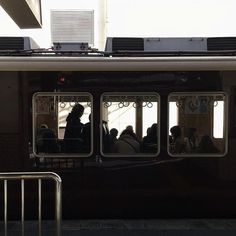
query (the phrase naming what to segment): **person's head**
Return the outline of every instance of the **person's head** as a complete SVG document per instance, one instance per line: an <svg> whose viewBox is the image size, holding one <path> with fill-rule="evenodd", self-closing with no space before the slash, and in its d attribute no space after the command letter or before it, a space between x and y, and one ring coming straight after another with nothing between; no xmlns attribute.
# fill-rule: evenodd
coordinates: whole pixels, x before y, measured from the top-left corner
<svg viewBox="0 0 236 236"><path fill-rule="evenodd" d="M125 128L127 129L123 130L120 136L125 135L129 135L133 137L133 133L134 134L132 130Z"/></svg>
<svg viewBox="0 0 236 236"><path fill-rule="evenodd" d="M75 116L81 117L83 115L84 111L84 107L80 104L79 103L75 105L72 109L71 113Z"/></svg>
<svg viewBox="0 0 236 236"><path fill-rule="evenodd" d="M128 125L126 128L126 130L130 130L130 131L134 132L133 126L132 125Z"/></svg>
<svg viewBox="0 0 236 236"><path fill-rule="evenodd" d="M177 125L178 126L173 126L170 130L171 133L174 139L175 138L180 137L182 134L181 127Z"/></svg>
<svg viewBox="0 0 236 236"><path fill-rule="evenodd" d="M157 123L156 123L152 124L152 126L150 128L150 130L149 135L153 137L157 136Z"/></svg>
<svg viewBox="0 0 236 236"><path fill-rule="evenodd" d="M118 133L118 130L116 128L112 128L110 131L110 135L114 137L117 137Z"/></svg>
<svg viewBox="0 0 236 236"><path fill-rule="evenodd" d="M147 137L150 133L151 129L151 127L148 127L146 131Z"/></svg>

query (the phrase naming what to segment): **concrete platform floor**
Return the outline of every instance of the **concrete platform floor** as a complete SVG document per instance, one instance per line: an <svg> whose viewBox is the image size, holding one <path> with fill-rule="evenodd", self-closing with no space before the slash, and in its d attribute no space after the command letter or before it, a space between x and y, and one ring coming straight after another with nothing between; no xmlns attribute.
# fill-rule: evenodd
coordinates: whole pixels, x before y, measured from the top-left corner
<svg viewBox="0 0 236 236"><path fill-rule="evenodd" d="M236 219L157 219L123 220L119 219L109 220L95 220L84 220L66 221L62 221L62 236L109 236L155 236L193 236L236 236ZM42 236L51 236L56 235L55 230L55 222L51 221L43 221L42 226ZM25 231L24 236L31 236L38 235L38 223L35 221L25 221ZM21 222L8 222L8 231L7 236L17 236L21 235ZM0 222L0 235L4 236L4 223Z"/></svg>

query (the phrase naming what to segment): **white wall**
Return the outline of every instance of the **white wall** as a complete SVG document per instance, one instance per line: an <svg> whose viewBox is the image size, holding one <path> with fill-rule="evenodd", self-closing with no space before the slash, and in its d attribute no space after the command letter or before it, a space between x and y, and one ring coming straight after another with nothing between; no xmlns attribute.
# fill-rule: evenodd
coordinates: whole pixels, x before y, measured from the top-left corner
<svg viewBox="0 0 236 236"><path fill-rule="evenodd" d="M236 36L236 28L234 25L236 21L236 0L118 0L108 0L107 4L108 20L108 30L107 32L109 36L141 36L164 37L189 37L228 36Z"/></svg>
<svg viewBox="0 0 236 236"><path fill-rule="evenodd" d="M43 29L24 30L20 30L1 8L0 11L0 35L15 35L32 36L41 47L51 47L50 18L50 9L95 9L95 48L104 49L105 39L105 35L112 36L141 36L164 37L187 37L232 36L236 36L236 28L234 25L236 21L236 1L234 0L153 0L63 0L42 0L43 24ZM107 13L106 10L106 3L107 5Z"/></svg>
<svg viewBox="0 0 236 236"><path fill-rule="evenodd" d="M52 45L51 41L50 16L50 10L53 9L58 10L56 9L72 10L70 9L90 10L94 10L94 28L95 32L94 37L95 47L103 50L105 45L106 25L106 0L68 0L64 1L52 0L42 0L42 12L43 14L42 21L43 26L42 29L33 29L21 30L11 19L0 6L0 24L1 28L0 33L1 36L30 36L35 39L35 41L39 44L41 48L48 48Z"/></svg>

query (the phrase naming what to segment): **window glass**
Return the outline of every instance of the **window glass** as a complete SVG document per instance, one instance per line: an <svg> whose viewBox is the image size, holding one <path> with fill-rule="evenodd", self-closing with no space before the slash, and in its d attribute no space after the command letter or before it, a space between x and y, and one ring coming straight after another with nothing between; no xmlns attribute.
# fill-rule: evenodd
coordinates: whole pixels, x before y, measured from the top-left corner
<svg viewBox="0 0 236 236"><path fill-rule="evenodd" d="M168 149L170 155L215 155L225 155L227 151L227 131L226 127L227 115L226 111L227 105L227 100L225 94L209 93L172 93L169 97L169 125L168 129L169 133L168 144L169 142ZM173 122L173 113L178 118L174 118L175 122Z"/></svg>
<svg viewBox="0 0 236 236"><path fill-rule="evenodd" d="M33 147L35 155L44 156L68 156L68 154L73 156L88 155L91 151L92 136L91 121L91 110L92 100L90 95L86 93L38 93L33 96L33 137L34 143Z"/></svg>
<svg viewBox="0 0 236 236"><path fill-rule="evenodd" d="M158 109L157 111L158 106L158 102L154 102L150 103L143 102L142 106L143 108L143 114L142 112L143 117L142 124L143 122L143 127L142 134L147 136L149 128L153 125L151 124L157 123L157 119ZM151 116L149 115L152 114Z"/></svg>
<svg viewBox="0 0 236 236"><path fill-rule="evenodd" d="M223 123L224 117L224 101L215 101L214 104L214 108L213 106L214 111L213 118L214 118L213 125L213 137L216 138L223 138L224 130L224 121Z"/></svg>
<svg viewBox="0 0 236 236"><path fill-rule="evenodd" d="M146 94L132 93L105 93L102 97L102 116L101 123L102 131L101 129L102 137L102 152L106 155L114 155L125 156L142 155L142 153L146 153L150 155L156 155L159 150L158 139L159 133L159 95L151 93Z"/></svg>
<svg viewBox="0 0 236 236"><path fill-rule="evenodd" d="M178 109L177 102L169 102L169 127L172 127L177 125L178 123ZM169 135L171 134L169 129Z"/></svg>

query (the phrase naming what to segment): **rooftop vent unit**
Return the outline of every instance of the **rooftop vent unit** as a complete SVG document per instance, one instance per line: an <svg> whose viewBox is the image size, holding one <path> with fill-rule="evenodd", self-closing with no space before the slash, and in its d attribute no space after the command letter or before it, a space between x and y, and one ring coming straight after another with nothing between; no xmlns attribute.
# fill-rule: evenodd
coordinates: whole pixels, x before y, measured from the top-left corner
<svg viewBox="0 0 236 236"><path fill-rule="evenodd" d="M218 51L219 50L236 50L236 37L232 37L204 38L192 37L194 38L128 38L108 37L106 42L106 46L105 51L110 52L124 51L159 52L205 52L214 50Z"/></svg>
<svg viewBox="0 0 236 236"><path fill-rule="evenodd" d="M112 44L112 51L128 50L133 51L143 51L144 49L144 42L143 38L112 38L110 43Z"/></svg>
<svg viewBox="0 0 236 236"><path fill-rule="evenodd" d="M215 37L216 38L208 38L207 41L207 48L209 51L216 50L236 50L236 37L223 37L219 38Z"/></svg>
<svg viewBox="0 0 236 236"><path fill-rule="evenodd" d="M0 37L0 50L26 50L39 49L39 47L32 38L28 37Z"/></svg>

